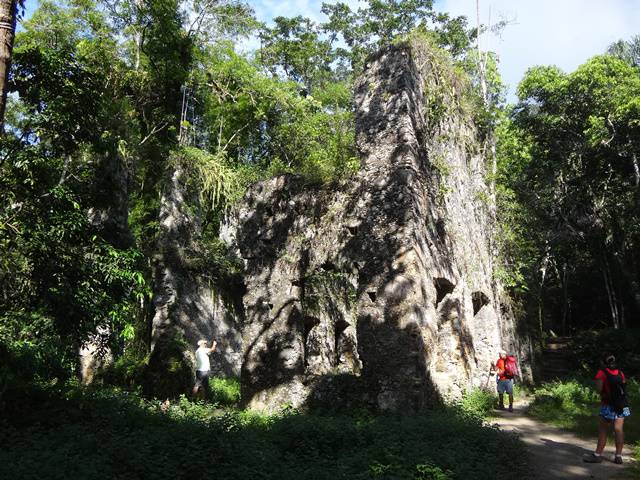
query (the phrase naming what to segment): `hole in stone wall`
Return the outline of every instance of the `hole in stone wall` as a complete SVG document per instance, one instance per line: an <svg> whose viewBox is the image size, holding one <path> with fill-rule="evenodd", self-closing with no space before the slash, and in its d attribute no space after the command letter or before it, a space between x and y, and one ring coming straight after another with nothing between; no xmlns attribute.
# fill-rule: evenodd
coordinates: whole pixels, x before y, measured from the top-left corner
<svg viewBox="0 0 640 480"><path fill-rule="evenodd" d="M355 236L357 233L357 227L347 227L348 231L349 231L350 235Z"/></svg>
<svg viewBox="0 0 640 480"><path fill-rule="evenodd" d="M335 264L330 261L326 261L319 267L323 270L329 272L333 272L338 271L338 270Z"/></svg>
<svg viewBox="0 0 640 480"><path fill-rule="evenodd" d="M434 278L434 285L436 289L436 301L435 305L436 309L440 303L446 295L452 293L455 287L453 283L448 280L444 278Z"/></svg>
<svg viewBox="0 0 640 480"><path fill-rule="evenodd" d="M480 291L476 291L472 293L473 312L474 316L479 312L481 308L489 303L489 299L486 294Z"/></svg>
<svg viewBox="0 0 640 480"><path fill-rule="evenodd" d="M292 286L299 287L301 287L303 282L301 279L296 279L298 280L294 280L291 282Z"/></svg>
<svg viewBox="0 0 640 480"><path fill-rule="evenodd" d="M309 336L314 327L318 326L320 322L319 318L309 316L305 316L303 319L304 336L303 337L303 349L304 361L305 369L309 364L309 356L313 353L318 353L313 351L314 349L310 352L310 348L314 342L309 343Z"/></svg>
<svg viewBox="0 0 640 480"><path fill-rule="evenodd" d="M303 321L304 323L304 337L305 345L310 332L315 326L319 325L320 321L318 318L309 316L305 316Z"/></svg>
<svg viewBox="0 0 640 480"><path fill-rule="evenodd" d="M342 320L338 320L335 324L335 339L334 350L336 358L336 364L340 363L340 357L342 352L340 350L340 345L343 333L349 325L346 321Z"/></svg>
<svg viewBox="0 0 640 480"><path fill-rule="evenodd" d="M268 303L269 310L272 310L274 306L274 304L270 303Z"/></svg>
<svg viewBox="0 0 640 480"><path fill-rule="evenodd" d="M374 291L369 291L367 293L371 301L375 303L377 299L377 293Z"/></svg>
<svg viewBox="0 0 640 480"><path fill-rule="evenodd" d="M445 220L441 218L440 218L435 222L436 229L438 236L442 239L444 239L446 235Z"/></svg>
<svg viewBox="0 0 640 480"><path fill-rule="evenodd" d="M349 325L349 323L344 320L338 320L335 324L335 333L336 343L338 339L343 333Z"/></svg>

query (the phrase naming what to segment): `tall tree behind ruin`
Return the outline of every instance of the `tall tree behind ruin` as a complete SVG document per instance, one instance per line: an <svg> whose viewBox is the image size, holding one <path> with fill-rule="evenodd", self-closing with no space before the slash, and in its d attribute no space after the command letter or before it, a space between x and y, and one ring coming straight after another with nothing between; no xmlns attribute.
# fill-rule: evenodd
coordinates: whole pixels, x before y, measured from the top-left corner
<svg viewBox="0 0 640 480"><path fill-rule="evenodd" d="M8 88L8 76L11 60L16 22L16 16L18 0L0 0L0 131L4 131L4 118Z"/></svg>

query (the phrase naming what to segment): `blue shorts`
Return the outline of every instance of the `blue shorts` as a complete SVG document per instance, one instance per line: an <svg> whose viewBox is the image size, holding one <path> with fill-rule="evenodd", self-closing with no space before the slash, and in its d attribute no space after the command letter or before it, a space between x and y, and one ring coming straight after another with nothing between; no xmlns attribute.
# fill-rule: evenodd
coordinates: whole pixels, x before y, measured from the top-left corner
<svg viewBox="0 0 640 480"><path fill-rule="evenodd" d="M607 405L601 407L599 415L606 420L610 421L630 416L630 411L629 407L624 407L622 414L616 413L612 407Z"/></svg>
<svg viewBox="0 0 640 480"><path fill-rule="evenodd" d="M497 383L497 390L498 394L502 394L506 393L512 395L513 393L513 380L511 379L506 379L504 380L498 380Z"/></svg>

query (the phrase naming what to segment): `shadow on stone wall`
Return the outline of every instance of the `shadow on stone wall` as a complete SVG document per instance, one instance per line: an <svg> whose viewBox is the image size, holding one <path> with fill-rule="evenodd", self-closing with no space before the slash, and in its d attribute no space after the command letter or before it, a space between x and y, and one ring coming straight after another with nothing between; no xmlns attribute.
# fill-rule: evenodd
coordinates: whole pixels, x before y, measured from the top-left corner
<svg viewBox="0 0 640 480"><path fill-rule="evenodd" d="M487 301L459 285L461 269L455 256L456 231L449 231L447 207L440 191L443 173L431 163L430 147L435 127L449 120L445 118L425 118L432 112L425 104L425 82L408 46L394 46L369 59L371 66L355 86L356 138L363 164L356 177L325 188L307 185L302 177L282 176L257 184L247 193L238 220L236 244L246 264L247 293L244 298L246 316L242 376L242 394L245 405L262 407L287 402L312 406L360 403L377 409L411 413L442 401L437 385L448 381L467 382L479 363L468 321L474 317L473 305ZM353 281L355 292L354 309L357 351L362 371L336 371L331 359L324 375L312 374L308 367L308 333L323 323L322 317L305 312L305 299L309 294L308 278L324 269L323 265ZM326 330L334 335L345 316L326 309L334 326ZM448 129L463 128L453 119ZM449 380L447 376L454 370L458 378Z"/></svg>

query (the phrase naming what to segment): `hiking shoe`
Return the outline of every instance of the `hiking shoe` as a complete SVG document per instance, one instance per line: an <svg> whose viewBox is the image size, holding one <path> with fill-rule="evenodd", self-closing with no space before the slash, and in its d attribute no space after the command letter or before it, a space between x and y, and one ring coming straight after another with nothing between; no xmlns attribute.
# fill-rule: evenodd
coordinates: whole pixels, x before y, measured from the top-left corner
<svg viewBox="0 0 640 480"><path fill-rule="evenodd" d="M499 404L497 408L500 410L504 410L505 409L504 405L500 404Z"/></svg>
<svg viewBox="0 0 640 480"><path fill-rule="evenodd" d="M592 453L588 455L584 457L583 456L583 461L589 463L601 463L603 460L601 455L597 455L594 453Z"/></svg>
<svg viewBox="0 0 640 480"><path fill-rule="evenodd" d="M513 407L511 404L508 408L509 413L510 412L513 412Z"/></svg>
<svg viewBox="0 0 640 480"><path fill-rule="evenodd" d="M614 461L614 463L618 464L622 464L623 462L622 456L616 455Z"/></svg>

